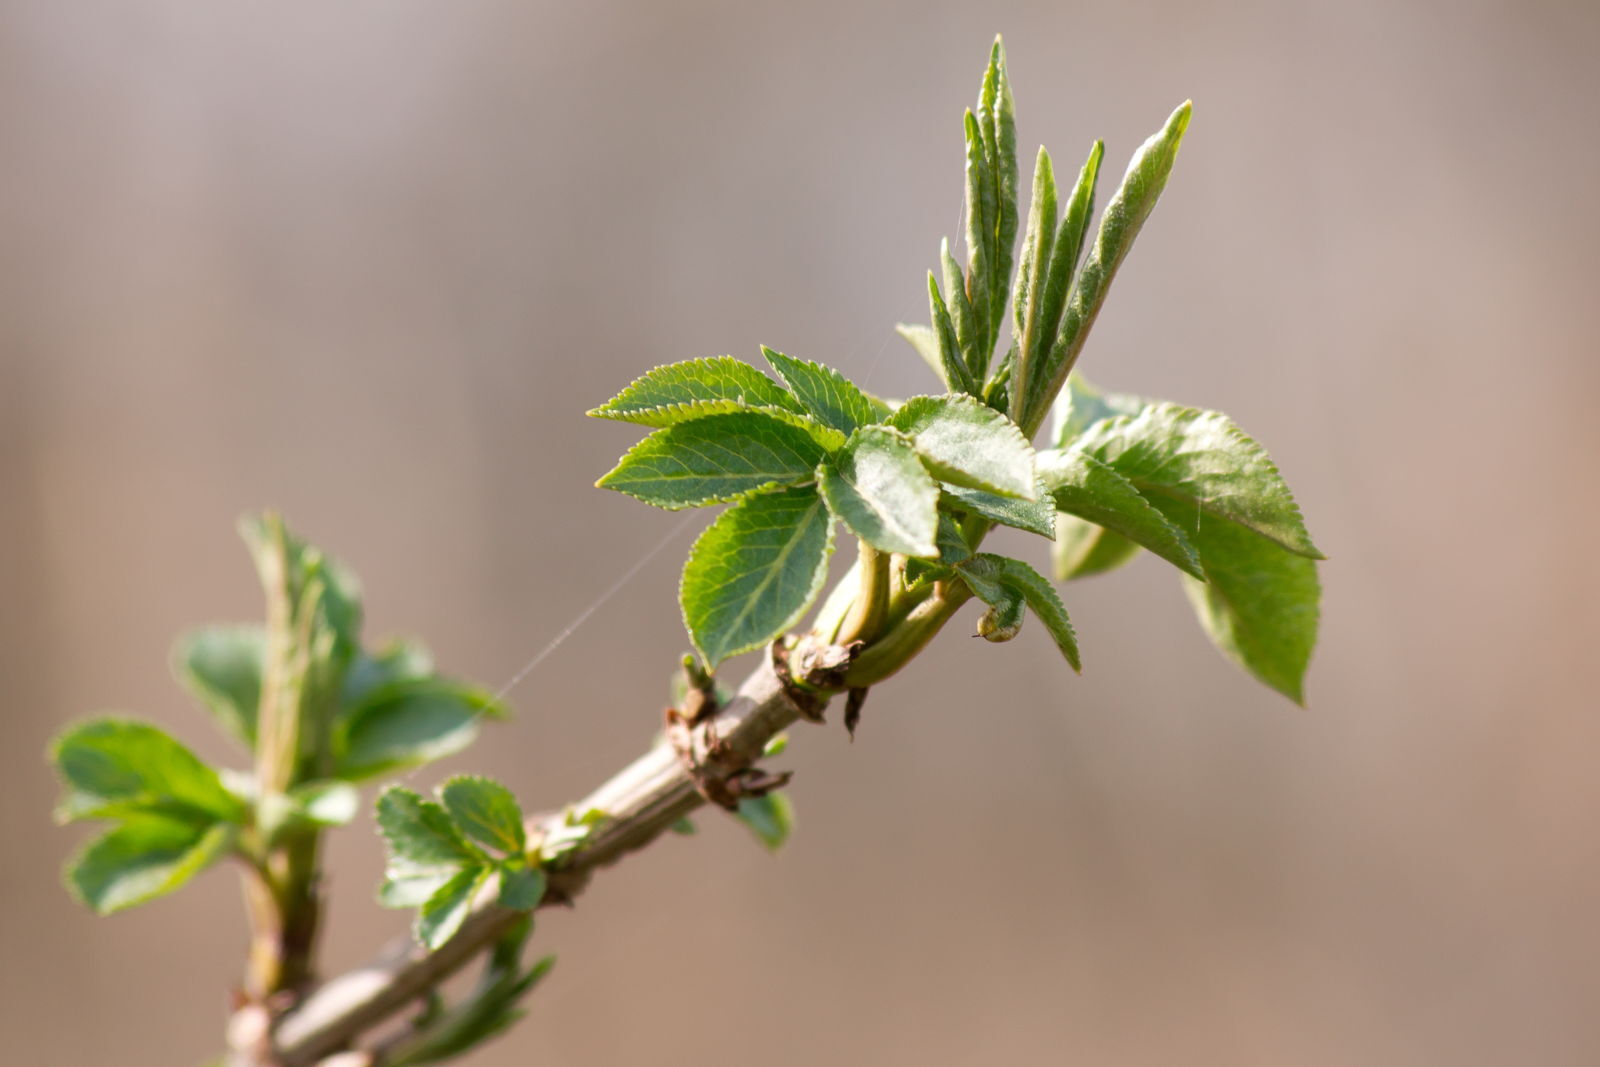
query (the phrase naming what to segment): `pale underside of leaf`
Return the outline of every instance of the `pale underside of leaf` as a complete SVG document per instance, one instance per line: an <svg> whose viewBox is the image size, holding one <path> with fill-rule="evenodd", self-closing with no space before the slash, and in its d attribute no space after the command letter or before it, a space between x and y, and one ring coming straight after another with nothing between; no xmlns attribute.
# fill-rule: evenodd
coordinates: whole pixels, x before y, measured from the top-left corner
<svg viewBox="0 0 1600 1067"><path fill-rule="evenodd" d="M1065 452L1051 451L1039 454L1040 478L1052 495L1056 507L1062 511L1105 527L1137 543L1196 578L1203 578L1198 557L1185 535L1145 498L1134 484L1090 454L1074 450Z"/></svg>

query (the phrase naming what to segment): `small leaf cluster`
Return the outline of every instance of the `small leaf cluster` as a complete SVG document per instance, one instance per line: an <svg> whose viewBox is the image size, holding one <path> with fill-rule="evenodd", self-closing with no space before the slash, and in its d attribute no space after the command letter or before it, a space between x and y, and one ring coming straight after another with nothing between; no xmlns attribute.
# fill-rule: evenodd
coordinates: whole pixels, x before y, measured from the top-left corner
<svg viewBox="0 0 1600 1067"><path fill-rule="evenodd" d="M657 427L596 484L666 509L734 503L705 531L692 548L679 591L689 635L707 666L764 644L796 622L813 602L825 576L837 521L877 551L937 559L939 516L1005 508L1038 500L1033 449L1014 422L970 395L951 394L914 397L895 407L870 395L829 367L762 349L783 385L731 357L691 360L655 369L590 415Z"/></svg>
<svg viewBox="0 0 1600 1067"><path fill-rule="evenodd" d="M72 725L51 745L50 756L66 790L56 814L61 821L100 819L115 824L67 863L65 881L77 897L100 914L111 913L170 892L219 859L232 854L261 869L281 842L350 821L358 809L357 785L369 778L455 753L473 739L480 717L503 715L500 703L481 690L437 675L423 647L400 641L374 651L361 647L361 600L358 582L340 563L290 534L273 515L240 524L267 593L267 624L207 627L182 636L174 648L173 671L222 731L256 756L254 773L213 767L163 730L149 723L108 715Z"/></svg>
<svg viewBox="0 0 1600 1067"><path fill-rule="evenodd" d="M530 856L522 811L510 789L488 778L459 775L445 782L435 802L399 785L388 787L377 802L377 825L388 847L389 860L378 898L386 907L419 908L414 927L416 939L431 950L444 943L459 929L477 899L491 890L500 906L516 910L533 910L543 897L547 880L536 856Z"/></svg>
<svg viewBox="0 0 1600 1067"><path fill-rule="evenodd" d="M1069 191L1058 192L1051 155L1040 147L1022 242L1014 107L1003 46L994 42L975 106L964 115L966 262L959 265L945 241L928 283L931 325L898 327L946 390L893 404L871 396L830 368L762 349L780 382L731 357L692 360L654 369L590 414L655 428L597 483L665 509L733 503L694 544L684 570L679 596L690 637L708 666L772 640L799 620L822 585L837 522L860 539L865 567L875 552L893 556L890 615L901 619L939 583L956 583L986 605L977 632L993 642L1012 639L1028 612L1039 618L1070 665L1081 666L1076 637L1059 594L1029 563L978 550L994 524L1053 539L1059 580L1111 570L1144 548L1180 569L1208 633L1221 650L1266 683L1298 702L1317 626L1316 550L1287 488L1261 447L1220 414L1097 392L1072 372L1120 266L1164 189L1191 118L1187 101L1137 150L1090 238L1104 144L1095 142ZM836 624L862 592L842 585L821 614ZM1031 442L1053 409L1058 415L1048 448L1035 454ZM996 361L1007 307L1011 313L1010 342Z"/></svg>

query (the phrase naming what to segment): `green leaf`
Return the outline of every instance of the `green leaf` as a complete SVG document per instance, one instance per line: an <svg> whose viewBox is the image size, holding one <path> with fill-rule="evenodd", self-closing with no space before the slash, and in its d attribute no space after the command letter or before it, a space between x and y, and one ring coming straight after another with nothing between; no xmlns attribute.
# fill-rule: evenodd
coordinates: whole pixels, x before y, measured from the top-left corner
<svg viewBox="0 0 1600 1067"><path fill-rule="evenodd" d="M362 618L361 587L353 573L319 548L308 544L287 530L280 516L270 513L243 517L239 525L239 531L254 559L259 572L270 593L276 588L280 570L279 555L281 542L283 591L287 593L293 612L297 617L302 610L317 610L334 640L333 655L341 664L349 659L358 647ZM321 590L317 603L302 603L308 593Z"/></svg>
<svg viewBox="0 0 1600 1067"><path fill-rule="evenodd" d="M1029 565L1019 560L991 554L982 553L959 565L958 570L976 596L990 606L1001 610L1001 620L1011 611L1011 603L1019 595L1043 624L1074 671L1081 671L1081 662L1075 636L1065 608L1050 583Z"/></svg>
<svg viewBox="0 0 1600 1067"><path fill-rule="evenodd" d="M254 745L256 719L265 664L265 630L259 625L208 626L189 632L179 639L173 651L173 669L179 681L199 700L226 732L249 747Z"/></svg>
<svg viewBox="0 0 1600 1067"><path fill-rule="evenodd" d="M937 520L938 484L928 474L908 438L886 427L866 427L856 430L842 450L824 461L819 469L820 489L831 513L859 537L884 551L914 556L936 556L934 537Z"/></svg>
<svg viewBox="0 0 1600 1067"><path fill-rule="evenodd" d="M441 789L440 796L444 807L464 833L479 844L505 853L520 856L527 850L522 812L513 794L504 785L484 777L463 775L451 778Z"/></svg>
<svg viewBox="0 0 1600 1067"><path fill-rule="evenodd" d="M635 446L595 485L625 493L652 505L672 510L729 501L755 492L810 482L824 451L807 432L759 412L738 412L711 416L657 430Z"/></svg>
<svg viewBox="0 0 1600 1067"><path fill-rule="evenodd" d="M985 346L979 362L970 366L975 379L982 381L1004 316L1018 225L1018 174L1014 106L1007 70L1003 43L997 35L981 87L976 119L981 138L984 169L982 201L992 202L992 211L983 218L984 240L989 248L985 257L989 275L985 288ZM980 304L976 296L973 301L975 308Z"/></svg>
<svg viewBox="0 0 1600 1067"><path fill-rule="evenodd" d="M1103 420L1122 415L1136 416L1153 402L1131 394L1105 393L1090 384L1077 372L1070 375L1054 406L1054 424L1050 438L1056 448L1065 448L1091 426Z"/></svg>
<svg viewBox="0 0 1600 1067"><path fill-rule="evenodd" d="M524 936L504 939L497 947L481 979L462 1002L420 1024L416 1034L403 1040L384 1056L385 1067L410 1067L453 1059L475 1048L502 1032L526 1013L515 1005L548 973L555 961L554 956L546 956L525 972L518 962Z"/></svg>
<svg viewBox="0 0 1600 1067"><path fill-rule="evenodd" d="M1187 101L1174 111L1162 129L1145 142L1133 157L1120 188L1107 205L1092 249L1072 287L1049 358L1041 367L1037 390L1029 400L1029 417L1022 422L1025 428L1034 429L1065 381L1104 302L1112 280L1164 188L1191 116L1191 104Z"/></svg>
<svg viewBox="0 0 1600 1067"><path fill-rule="evenodd" d="M950 515L941 510L936 531L936 541L939 551L939 562L946 564L954 564L970 557L972 552L958 525Z"/></svg>
<svg viewBox="0 0 1600 1067"><path fill-rule="evenodd" d="M360 705L372 692L387 684L401 681L431 678L434 674L434 664L428 650L416 642L394 641L375 654L359 651L353 659L344 676L340 702L342 708L351 709Z"/></svg>
<svg viewBox="0 0 1600 1067"><path fill-rule="evenodd" d="M456 933L470 912L473 899L492 872L486 867L470 867L462 870L452 877L421 905L414 926L414 934L419 943L431 950L436 950Z"/></svg>
<svg viewBox="0 0 1600 1067"><path fill-rule="evenodd" d="M287 796L295 815L306 822L323 827L334 827L348 824L358 813L360 802L360 791L351 783L340 780L318 780L305 783L290 790Z"/></svg>
<svg viewBox="0 0 1600 1067"><path fill-rule="evenodd" d="M380 795L376 807L378 828L388 845L391 857L408 865L407 874L422 870L449 871L466 866L482 866L485 862L485 856L467 841L454 821L442 806L400 786L391 786Z"/></svg>
<svg viewBox="0 0 1600 1067"><path fill-rule="evenodd" d="M137 814L91 842L70 860L64 873L67 886L78 899L99 914L105 915L131 907L175 890L232 849L236 828L226 823L199 824Z"/></svg>
<svg viewBox="0 0 1600 1067"><path fill-rule="evenodd" d="M938 336L930 326L900 323L895 326L896 332L912 346L948 390L957 388L947 380Z"/></svg>
<svg viewBox="0 0 1600 1067"><path fill-rule="evenodd" d="M698 832L695 824L689 817L685 816L675 821L669 828L673 833L684 836L693 836Z"/></svg>
<svg viewBox="0 0 1600 1067"><path fill-rule="evenodd" d="M1176 523L1181 524L1199 552L1207 580L1204 584L1185 578L1185 586L1202 625L1220 651L1269 686L1299 704L1304 704L1304 676L1317 638L1320 588L1314 562L1234 523L1198 517L1181 502L1157 499L1155 503Z"/></svg>
<svg viewBox="0 0 1600 1067"><path fill-rule="evenodd" d="M1042 384L1056 348L1063 311L1093 213L1096 185L1104 151L1103 142L1095 141L1074 185L1052 247L1042 298L1039 304L1039 335L1027 370L1026 387L1023 391L1024 411L1031 412L1037 409ZM1023 425L1033 425L1020 419Z"/></svg>
<svg viewBox="0 0 1600 1067"><path fill-rule="evenodd" d="M516 910L533 910L538 906L544 895L547 885L546 875L539 867L523 864L517 865L508 864L499 866L500 880L498 902L501 907Z"/></svg>
<svg viewBox="0 0 1600 1067"><path fill-rule="evenodd" d="M1040 326L1057 218L1057 195L1051 158L1042 145L1037 155L1028 225L1024 239L1013 295L1013 334L1016 341L1018 371L1013 371L1017 380L1026 382L1041 344L1048 344L1053 334L1045 334ZM1009 409L1014 421L1023 416L1021 403L1025 390L1018 389L1012 393Z"/></svg>
<svg viewBox="0 0 1600 1067"><path fill-rule="evenodd" d="M1105 527L1142 546L1196 578L1203 578L1198 556L1181 529L1174 525L1143 496L1136 485L1090 454L1075 449L1067 452L1049 451L1039 455L1040 478L1060 510Z"/></svg>
<svg viewBox="0 0 1600 1067"><path fill-rule="evenodd" d="M443 679L426 678L395 681L372 690L341 722L334 741L337 773L341 778L360 780L437 760L466 748L476 737L479 719L504 717L505 706L485 691Z"/></svg>
<svg viewBox="0 0 1600 1067"><path fill-rule="evenodd" d="M763 645L796 623L816 596L826 576L827 560L833 545L832 521L816 489L805 487L752 497L730 508L695 541L683 572L679 595L688 632L706 664L712 668L726 658Z"/></svg>
<svg viewBox="0 0 1600 1067"><path fill-rule="evenodd" d="M1065 581L1108 572L1129 563L1139 553L1139 546L1118 534L1073 515L1062 514L1057 517L1056 541L1052 548L1053 569L1056 580Z"/></svg>
<svg viewBox="0 0 1600 1067"><path fill-rule="evenodd" d="M992 300L1004 300L1005 284L1002 280L1000 294L992 293L998 273L998 250L996 246L998 229L999 197L997 177L990 163L980 123L976 115L969 109L963 117L966 153L966 240L968 253L967 292L976 316L982 324L978 345L991 340L987 330ZM975 383L982 378L982 370L967 364L969 379Z"/></svg>
<svg viewBox="0 0 1600 1067"><path fill-rule="evenodd" d="M458 867L423 867L395 859L386 870L384 882L379 887L377 901L381 906L398 909L419 908L464 868Z"/></svg>
<svg viewBox="0 0 1600 1067"><path fill-rule="evenodd" d="M838 372L824 365L790 357L762 345L762 354L788 385L805 410L827 425L845 434L849 434L859 427L880 422L888 416L887 407L869 396Z"/></svg>
<svg viewBox="0 0 1600 1067"><path fill-rule="evenodd" d="M776 851L785 844L792 832L794 824L794 808L786 792L772 792L760 797L744 797L739 800L736 815L770 851Z"/></svg>
<svg viewBox="0 0 1600 1067"><path fill-rule="evenodd" d="M653 427L663 427L706 415L750 409L776 408L799 412L804 409L792 395L753 366L729 356L688 360L655 368L639 378L606 403L586 413L592 417L626 421Z"/></svg>
<svg viewBox="0 0 1600 1067"><path fill-rule="evenodd" d="M942 280L942 291L949 294L947 304L958 347L967 370L968 380L975 383L981 380L982 370L973 369L987 362L982 349L986 324L973 307L968 296L962 271L949 250L948 240L941 240L940 257Z"/></svg>
<svg viewBox="0 0 1600 1067"><path fill-rule="evenodd" d="M971 397L951 394L937 397L926 396L909 398L892 416L890 424L910 436L925 464L934 475L950 484L1028 500L1037 499L1033 450L1019 428L1003 415Z"/></svg>
<svg viewBox="0 0 1600 1067"><path fill-rule="evenodd" d="M944 489L950 505L1010 527L1034 533L1047 538L1053 538L1056 510L1053 501L1040 484L1038 499L1033 501L1015 499L957 486L948 486Z"/></svg>
<svg viewBox="0 0 1600 1067"><path fill-rule="evenodd" d="M215 820L240 821L244 815L244 804L223 786L216 771L165 732L149 724L126 719L104 718L76 724L54 742L50 755L68 791L56 814L63 821L87 818L108 818L142 814L163 815L176 820L207 824Z"/></svg>
<svg viewBox="0 0 1600 1067"><path fill-rule="evenodd" d="M1178 527L1188 529L1200 514L1236 522L1307 558L1324 558L1309 537L1294 498L1264 449L1223 415L1164 403L1150 406L1136 416L1121 416L1095 423L1074 442L1074 450L1090 454L1113 468L1155 503L1158 497L1187 505Z"/></svg>
<svg viewBox="0 0 1600 1067"><path fill-rule="evenodd" d="M932 332L937 343L940 373L947 389L954 393L977 393L978 385L971 379L962 355L959 341L949 309L945 302L934 274L930 271L928 275L928 283Z"/></svg>

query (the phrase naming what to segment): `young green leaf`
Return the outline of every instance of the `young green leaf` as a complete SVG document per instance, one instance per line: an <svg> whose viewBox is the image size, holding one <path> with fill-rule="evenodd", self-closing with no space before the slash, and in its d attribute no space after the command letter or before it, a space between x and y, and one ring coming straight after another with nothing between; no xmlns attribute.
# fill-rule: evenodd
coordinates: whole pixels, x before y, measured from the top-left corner
<svg viewBox="0 0 1600 1067"><path fill-rule="evenodd" d="M967 294L965 278L960 267L950 252L947 239L942 239L940 249L942 291L948 294L947 304L959 351L967 370L968 379L975 383L981 380L981 371L973 371L974 366L986 362L982 347L986 325L972 305Z"/></svg>
<svg viewBox="0 0 1600 1067"><path fill-rule="evenodd" d="M887 407L869 396L838 372L824 365L790 357L762 345L762 354L788 385L805 410L823 423L845 434L849 434L859 427L880 422L888 416Z"/></svg>
<svg viewBox="0 0 1600 1067"><path fill-rule="evenodd" d="M1320 589L1315 563L1242 526L1197 515L1183 503L1169 499L1156 499L1155 504L1184 529L1199 551L1207 580L1204 584L1185 578L1185 586L1203 627L1222 654L1298 704L1304 704L1304 677L1317 637Z"/></svg>
<svg viewBox="0 0 1600 1067"><path fill-rule="evenodd" d="M1105 209L1093 248L1073 285L1048 359L1041 364L1036 388L1028 400L1028 417L1021 424L1030 431L1038 426L1053 399L1063 385L1104 302L1110 284L1164 188L1190 120L1191 104L1187 101L1174 111L1162 129L1145 142L1134 156L1118 190Z"/></svg>
<svg viewBox="0 0 1600 1067"><path fill-rule="evenodd" d="M416 1032L385 1053L384 1067L413 1067L450 1060L478 1047L503 1031L526 1013L515 1005L548 973L556 959L552 956L544 957L525 972L519 964L521 943L512 938L515 948L505 950L498 946L482 978L462 1002L419 1025Z"/></svg>
<svg viewBox="0 0 1600 1067"><path fill-rule="evenodd" d="M938 552L934 543L939 487L923 466L909 439L893 430L877 426L858 429L839 452L825 460L819 468L819 487L831 513L862 539L884 551L914 556L932 556Z"/></svg>
<svg viewBox="0 0 1600 1067"><path fill-rule="evenodd" d="M380 795L376 807L378 827L388 846L392 858L412 865L412 870L423 868L442 870L484 865L486 857L465 839L454 821L442 806L400 786L391 786Z"/></svg>
<svg viewBox="0 0 1600 1067"><path fill-rule="evenodd" d="M792 803L786 792L769 792L762 797L746 797L739 800L736 815L770 851L776 851L785 844L792 832L794 824L794 811Z"/></svg>
<svg viewBox="0 0 1600 1067"><path fill-rule="evenodd" d="M418 942L430 950L436 950L456 933L470 912L474 898L492 872L487 866L466 867L453 876L420 906L414 926L414 934Z"/></svg>
<svg viewBox="0 0 1600 1067"><path fill-rule="evenodd" d="M680 584L680 598L688 633L709 668L729 657L764 644L797 622L817 594L826 575L827 561L833 545L832 521L818 492L810 486L751 497L729 509L699 537L692 548Z"/></svg>
<svg viewBox="0 0 1600 1067"><path fill-rule="evenodd" d="M1047 538L1053 538L1056 510L1054 503L1041 484L1038 490L1038 499L1031 501L1005 497L983 491L955 486L945 486L946 507L954 507L1007 526L1034 533Z"/></svg>
<svg viewBox="0 0 1600 1067"><path fill-rule="evenodd" d="M216 771L163 731L143 722L105 717L76 724L54 742L50 755L68 791L56 813L62 821L150 814L198 824L243 819L244 804L223 786Z"/></svg>
<svg viewBox="0 0 1600 1067"><path fill-rule="evenodd" d="M1053 412L1053 426L1049 437L1055 448L1066 448L1089 427L1103 420L1122 415L1136 416L1154 402L1131 394L1103 392L1086 381L1081 374L1073 372L1055 402Z"/></svg>
<svg viewBox="0 0 1600 1067"><path fill-rule="evenodd" d="M755 367L727 355L685 361L655 368L635 381L606 403L586 413L590 416L661 427L711 414L732 412L744 409L779 408L798 413L804 410L795 398Z"/></svg>
<svg viewBox="0 0 1600 1067"><path fill-rule="evenodd" d="M200 824L146 815L136 815L92 841L70 860L65 871L65 881L75 897L103 916L136 905L175 890L231 849L237 828L225 823Z"/></svg>
<svg viewBox="0 0 1600 1067"><path fill-rule="evenodd" d="M1057 581L1065 581L1108 572L1129 563L1139 553L1139 546L1121 535L1073 515L1062 514L1057 517L1056 540L1052 548L1053 571Z"/></svg>
<svg viewBox="0 0 1600 1067"><path fill-rule="evenodd" d="M1041 320L1051 253L1054 244L1057 213L1057 195L1051 158L1042 145L1037 156L1029 218L1017 272L1013 297L1013 334L1016 341L1018 371L1013 371L1019 381L1027 381L1030 370L1037 358L1041 339L1047 344L1050 336L1042 333ZM1016 390L1010 398L1009 410L1014 421L1022 417L1021 401L1025 390Z"/></svg>
<svg viewBox="0 0 1600 1067"><path fill-rule="evenodd" d="M711 416L657 430L633 447L596 485L622 492L655 506L673 510L731 501L759 491L811 482L824 451L807 432L760 412L737 412Z"/></svg>
<svg viewBox="0 0 1600 1067"><path fill-rule="evenodd" d="M912 397L891 416L890 425L911 437L916 449L931 473L950 484L1028 500L1037 499L1033 450L1017 426L1001 414L972 397L953 395Z"/></svg>
<svg viewBox="0 0 1600 1067"><path fill-rule="evenodd" d="M986 288L987 314L983 332L988 346L981 352L981 362L971 364L972 375L982 381L1004 316L1018 225L1018 173L1014 105L1002 40L997 35L981 87L976 118L982 142L985 192L993 199L992 214L983 219L984 235L990 250L986 257L989 276Z"/></svg>
<svg viewBox="0 0 1600 1067"><path fill-rule="evenodd" d="M895 328L897 333L910 344L948 390L953 391L957 388L947 380L939 339L932 327L923 325L900 323Z"/></svg>
<svg viewBox="0 0 1600 1067"><path fill-rule="evenodd" d="M953 564L969 558L973 554L958 525L949 514L941 510L938 516L938 524L936 530L936 541L940 562L944 564Z"/></svg>
<svg viewBox="0 0 1600 1067"><path fill-rule="evenodd" d="M1199 514L1234 521L1310 559L1325 558L1310 539L1291 493L1264 449L1224 415L1164 403L1145 408L1137 417L1122 416L1097 422L1076 439L1073 448L1105 462L1155 503L1157 496L1178 501L1188 507L1178 527L1188 529Z"/></svg>
<svg viewBox="0 0 1600 1067"><path fill-rule="evenodd" d="M942 295L935 275L930 271L928 275L928 283L932 332L937 343L940 375L951 393L977 394L979 386L970 376L963 358L959 341L949 309Z"/></svg>
<svg viewBox="0 0 1600 1067"><path fill-rule="evenodd" d="M1199 558L1181 529L1174 525L1144 497L1133 483L1090 454L1076 450L1062 452L1053 450L1038 454L1041 481L1049 491L1057 508L1111 530L1146 548L1193 577L1203 579Z"/></svg>
<svg viewBox="0 0 1600 1067"><path fill-rule="evenodd" d="M1012 640L1020 631L1026 615L1026 602L1018 590L1003 585L998 588L999 596L977 622L977 635L993 643L1002 643Z"/></svg>
<svg viewBox="0 0 1600 1067"><path fill-rule="evenodd" d="M505 707L483 690L438 678L393 681L372 691L338 723L333 743L338 776L351 780L360 780L437 760L466 748L475 738L480 719L505 717Z"/></svg>
<svg viewBox="0 0 1600 1067"><path fill-rule="evenodd" d="M1045 626L1065 658L1075 671L1081 671L1081 662L1075 636L1065 608L1050 583L1029 565L1019 560L982 552L957 567L961 575L976 596L991 607L1000 609L1002 619L1008 612L1015 597L1020 596Z"/></svg>
<svg viewBox="0 0 1600 1067"><path fill-rule="evenodd" d="M504 785L484 777L463 775L451 778L440 790L441 803L461 830L480 845L511 855L520 856L527 849L522 812L514 795Z"/></svg>
<svg viewBox="0 0 1600 1067"><path fill-rule="evenodd" d="M340 780L317 780L304 783L290 790L287 796L294 817L317 826L332 827L345 825L352 821L358 812L360 804L359 790L351 783Z"/></svg>
<svg viewBox="0 0 1600 1067"><path fill-rule="evenodd" d="M432 678L435 670L431 655L421 644L407 641L392 641L376 654L361 651L354 657L345 673L339 700L341 708L348 710L358 706L372 693L381 687L390 683Z"/></svg>
<svg viewBox="0 0 1600 1067"><path fill-rule="evenodd" d="M544 895L547 885L546 874L538 867L519 862L499 865L500 880L497 900L500 906L514 910L532 910L538 906Z"/></svg>
<svg viewBox="0 0 1600 1067"><path fill-rule="evenodd" d="M1018 410L1030 411L1041 391L1046 368L1051 364L1068 295L1092 217L1098 175L1104 152L1103 142L1095 141L1074 185L1052 247L1039 306L1039 332L1028 367L1025 388L1018 390L1027 406Z"/></svg>
<svg viewBox="0 0 1600 1067"><path fill-rule="evenodd" d="M985 353L992 352L993 338L987 333L992 301L1004 299L1005 281L999 281L1000 293L993 292L998 274L999 251L997 247L999 206L998 181L985 145L980 121L969 109L964 116L967 181L965 211L967 228L966 239L968 252L967 293L976 317L981 324L977 341L978 350ZM966 365L970 382L979 383L984 375L984 368L974 367L969 361Z"/></svg>
<svg viewBox="0 0 1600 1067"><path fill-rule="evenodd" d="M249 747L254 744L256 720L265 661L265 630L260 625L206 626L183 635L174 647L172 660L173 670L178 679L212 715L225 732Z"/></svg>

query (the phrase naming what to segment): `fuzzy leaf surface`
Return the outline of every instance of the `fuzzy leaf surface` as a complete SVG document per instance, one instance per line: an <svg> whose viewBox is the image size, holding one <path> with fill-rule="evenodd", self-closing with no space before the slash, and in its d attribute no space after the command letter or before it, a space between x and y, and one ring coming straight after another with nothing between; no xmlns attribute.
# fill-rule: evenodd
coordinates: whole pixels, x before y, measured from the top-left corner
<svg viewBox="0 0 1600 1067"><path fill-rule="evenodd" d="M180 682L210 713L223 730L248 748L254 744L261 683L265 667L266 641L264 628L258 625L208 626L189 632L180 638L173 651L173 669Z"/></svg>
<svg viewBox="0 0 1600 1067"><path fill-rule="evenodd" d="M1315 563L1240 525L1199 515L1176 501L1156 500L1157 506L1181 526L1199 551L1207 582L1185 579L1186 590L1205 631L1220 651L1264 683L1299 704L1304 704L1304 678L1317 637L1320 589Z"/></svg>
<svg viewBox="0 0 1600 1067"><path fill-rule="evenodd" d="M1040 479L1049 491L1056 507L1064 512L1100 525L1151 551L1193 577L1203 579L1199 558L1181 529L1174 525L1141 494L1137 486L1104 462L1085 452L1073 450L1065 452L1051 451L1039 454Z"/></svg>
<svg viewBox="0 0 1600 1067"><path fill-rule="evenodd" d="M805 410L821 422L845 434L849 434L859 427L880 422L889 415L887 407L866 394L836 370L821 364L790 357L763 346L763 355L788 385Z"/></svg>
<svg viewBox="0 0 1600 1067"><path fill-rule="evenodd" d="M792 395L756 368L729 355L689 360L658 367L641 376L604 404L587 412L589 416L630 422L653 427L666 427L690 418L751 408L778 408L798 412L804 410Z"/></svg>
<svg viewBox="0 0 1600 1067"><path fill-rule="evenodd" d="M815 597L826 576L827 560L833 545L833 522L822 499L812 486L753 496L730 508L695 541L683 571L680 596L685 622L693 643L708 666L766 643L797 622Z"/></svg>
<svg viewBox="0 0 1600 1067"><path fill-rule="evenodd" d="M1031 501L1005 497L983 491L955 486L946 486L944 490L950 505L1010 527L1034 533L1047 538L1053 538L1056 515L1055 505L1041 483L1038 489L1038 499Z"/></svg>
<svg viewBox="0 0 1600 1067"><path fill-rule="evenodd" d="M842 450L825 460L819 469L819 485L830 512L859 537L883 551L913 556L936 556L935 534L939 487L926 470L908 438L886 427L865 427L856 431Z"/></svg>
<svg viewBox="0 0 1600 1067"><path fill-rule="evenodd" d="M1135 152L1120 186L1103 213L1093 247L1072 285L1049 357L1040 363L1023 426L1033 430L1042 420L1048 406L1065 381L1102 306L1117 271L1163 191L1190 119L1192 105L1187 101L1174 111L1162 128Z"/></svg>
<svg viewBox="0 0 1600 1067"><path fill-rule="evenodd" d="M441 802L462 832L480 845L505 853L519 856L527 849L522 812L514 794L501 783L479 776L462 775L451 778L440 791Z"/></svg>
<svg viewBox="0 0 1600 1067"><path fill-rule="evenodd" d="M758 491L801 484L811 480L825 450L806 431L759 412L737 412L709 416L657 430L629 450L595 485L622 492L649 504L671 510L730 501Z"/></svg>
<svg viewBox="0 0 1600 1067"><path fill-rule="evenodd" d="M957 567L977 598L1007 614L1014 598L1020 596L1044 625L1064 657L1075 671L1081 671L1081 662L1075 635L1065 608L1050 582L1023 561L987 553L980 553Z"/></svg>
<svg viewBox="0 0 1600 1067"><path fill-rule="evenodd" d="M1164 403L1149 406L1136 416L1121 416L1093 424L1074 443L1074 449L1093 455L1140 489L1155 504L1160 497L1187 505L1186 521L1174 520L1181 529L1190 529L1197 514L1233 521L1309 559L1324 558L1310 538L1291 493L1264 449L1223 415Z"/></svg>
<svg viewBox="0 0 1600 1067"><path fill-rule="evenodd" d="M158 727L129 719L103 718L76 724L55 741L50 755L68 791L56 814L64 821L86 818L110 818L137 815L157 815L198 824L243 819L244 804L224 787L216 771Z"/></svg>
<svg viewBox="0 0 1600 1067"><path fill-rule="evenodd" d="M1005 416L970 396L954 395L910 397L893 415L889 424L911 437L916 449L931 473L950 484L1033 501L1037 496L1033 450L1019 428Z"/></svg>
<svg viewBox="0 0 1600 1067"><path fill-rule="evenodd" d="M175 890L231 850L236 829L227 823L198 824L153 816L133 816L88 844L68 863L64 877L74 896L103 916L142 903Z"/></svg>

